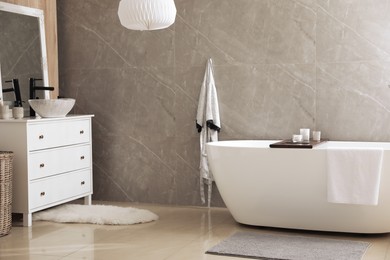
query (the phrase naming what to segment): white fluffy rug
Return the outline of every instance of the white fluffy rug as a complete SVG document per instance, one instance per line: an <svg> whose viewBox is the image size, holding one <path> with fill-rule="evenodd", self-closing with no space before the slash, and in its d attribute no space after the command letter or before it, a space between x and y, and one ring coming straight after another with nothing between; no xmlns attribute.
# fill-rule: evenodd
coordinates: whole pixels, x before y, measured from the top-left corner
<svg viewBox="0 0 390 260"><path fill-rule="evenodd" d="M33 221L49 221L67 223L85 223L115 225L125 225L150 222L158 219L157 215L147 210L128 207L122 207L106 205L88 205L68 204L57 206L57 207L38 212L33 214Z"/></svg>

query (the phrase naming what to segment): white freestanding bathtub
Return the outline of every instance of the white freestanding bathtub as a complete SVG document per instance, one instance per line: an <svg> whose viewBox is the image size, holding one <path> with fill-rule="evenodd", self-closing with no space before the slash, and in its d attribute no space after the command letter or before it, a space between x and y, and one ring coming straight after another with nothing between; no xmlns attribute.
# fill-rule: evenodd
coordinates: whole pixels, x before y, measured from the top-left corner
<svg viewBox="0 0 390 260"><path fill-rule="evenodd" d="M385 233L390 232L390 143L380 142L326 142L311 149L269 148L269 144L277 142L276 139L271 141L224 141L207 143L207 148L209 163L218 188L227 207L237 222L250 225L312 230L363 233ZM380 147L384 148L378 206L328 203L327 198L326 149L333 147Z"/></svg>

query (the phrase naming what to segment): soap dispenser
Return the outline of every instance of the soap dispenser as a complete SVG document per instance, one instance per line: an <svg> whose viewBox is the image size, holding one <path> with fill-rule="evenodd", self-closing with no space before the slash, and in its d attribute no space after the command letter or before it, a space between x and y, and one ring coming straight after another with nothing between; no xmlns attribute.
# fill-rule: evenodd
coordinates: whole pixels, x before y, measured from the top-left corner
<svg viewBox="0 0 390 260"><path fill-rule="evenodd" d="M24 116L24 110L22 104L23 103L19 100L18 100L14 102L14 106L12 110L13 117L16 119L22 119Z"/></svg>

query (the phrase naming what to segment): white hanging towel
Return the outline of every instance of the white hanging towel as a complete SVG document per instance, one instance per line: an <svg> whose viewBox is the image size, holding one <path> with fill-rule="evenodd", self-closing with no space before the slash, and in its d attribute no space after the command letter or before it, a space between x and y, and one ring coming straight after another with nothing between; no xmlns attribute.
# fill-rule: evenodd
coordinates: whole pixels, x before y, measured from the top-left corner
<svg viewBox="0 0 390 260"><path fill-rule="evenodd" d="M200 93L196 121L196 126L200 135L200 191L202 203L205 204L205 197L204 186L208 185L208 207L210 207L211 199L213 176L209 169L205 143L210 142L218 141L218 132L220 131L221 127L217 94L213 73L212 63L212 59L208 59L205 74Z"/></svg>
<svg viewBox="0 0 390 260"><path fill-rule="evenodd" d="M377 205L378 201L383 155L383 149L369 148L353 148L335 148L327 150L327 163L328 195L328 202L335 203L341 203L367 205Z"/></svg>

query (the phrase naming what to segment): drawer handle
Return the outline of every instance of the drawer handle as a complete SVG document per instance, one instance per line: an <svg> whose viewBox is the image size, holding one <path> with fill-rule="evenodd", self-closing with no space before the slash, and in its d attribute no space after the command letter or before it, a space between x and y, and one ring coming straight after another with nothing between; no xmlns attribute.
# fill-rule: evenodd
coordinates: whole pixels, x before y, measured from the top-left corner
<svg viewBox="0 0 390 260"><path fill-rule="evenodd" d="M42 162L40 165L40 168L44 168L45 166L44 162L43 164Z"/></svg>
<svg viewBox="0 0 390 260"><path fill-rule="evenodd" d="M41 198L43 196L45 196L45 192L41 192L40 194Z"/></svg>
<svg viewBox="0 0 390 260"><path fill-rule="evenodd" d="M84 130L80 130L80 134L84 134Z"/></svg>
<svg viewBox="0 0 390 260"><path fill-rule="evenodd" d="M85 158L85 156L82 156L81 155L80 160L84 160Z"/></svg>
<svg viewBox="0 0 390 260"><path fill-rule="evenodd" d="M44 139L44 135L39 135L39 139L42 140L40 139Z"/></svg>
<svg viewBox="0 0 390 260"><path fill-rule="evenodd" d="M81 181L81 185L85 185L85 181Z"/></svg>

